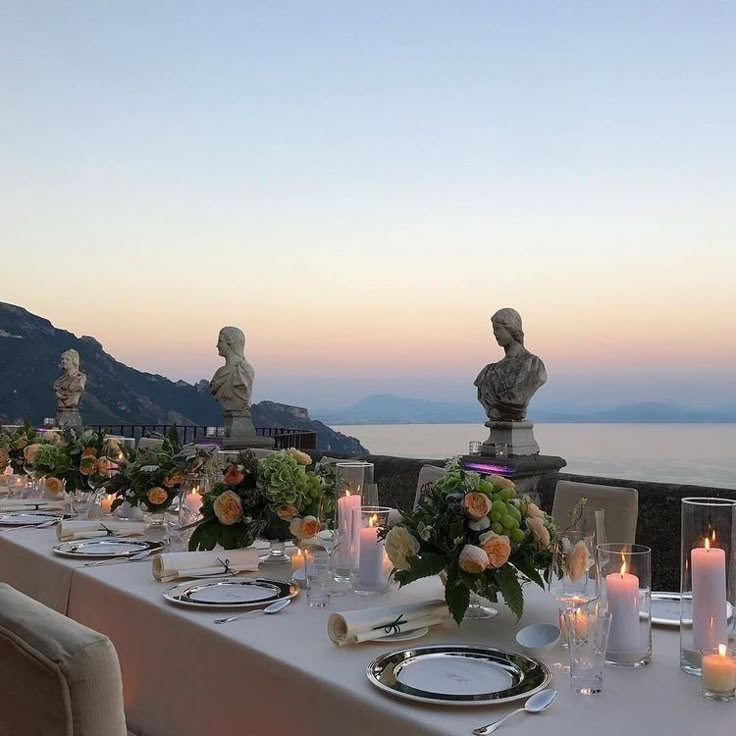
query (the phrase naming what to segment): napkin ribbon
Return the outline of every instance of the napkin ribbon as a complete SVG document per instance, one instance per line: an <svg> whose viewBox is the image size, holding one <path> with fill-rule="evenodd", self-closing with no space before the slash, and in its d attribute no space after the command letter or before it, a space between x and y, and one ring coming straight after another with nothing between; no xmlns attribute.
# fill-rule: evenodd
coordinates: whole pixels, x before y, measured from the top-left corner
<svg viewBox="0 0 736 736"><path fill-rule="evenodd" d="M373 628L374 631L379 630L383 630L387 634L397 634L401 631L400 626L407 623L407 620L403 618L403 614L399 614L399 616L392 622L388 624L382 624Z"/></svg>
<svg viewBox="0 0 736 736"><path fill-rule="evenodd" d="M237 573L230 566L230 560L226 558L223 560L218 557L217 560L224 568L224 574L230 574L234 575Z"/></svg>

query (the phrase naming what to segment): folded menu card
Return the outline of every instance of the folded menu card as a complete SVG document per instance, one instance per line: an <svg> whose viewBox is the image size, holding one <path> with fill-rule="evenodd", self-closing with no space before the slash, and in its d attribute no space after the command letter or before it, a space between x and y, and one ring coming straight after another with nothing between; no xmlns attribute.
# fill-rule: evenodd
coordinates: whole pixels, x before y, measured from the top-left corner
<svg viewBox="0 0 736 736"><path fill-rule="evenodd" d="M192 576L225 574L227 572L236 572L257 571L259 564L259 551L254 548L233 550L222 550L214 552L191 552L163 553L153 558L152 565L153 576L160 582L169 582L179 578L184 578Z"/></svg>
<svg viewBox="0 0 736 736"><path fill-rule="evenodd" d="M328 634L331 640L339 646L373 640L442 623L449 619L449 611L444 601L438 599L422 603L394 605L332 614L328 620Z"/></svg>
<svg viewBox="0 0 736 736"><path fill-rule="evenodd" d="M98 520L63 520L57 527L57 538L61 541L68 541L109 536L113 535L118 537L141 536L145 533L146 526L144 522L126 521L105 518Z"/></svg>

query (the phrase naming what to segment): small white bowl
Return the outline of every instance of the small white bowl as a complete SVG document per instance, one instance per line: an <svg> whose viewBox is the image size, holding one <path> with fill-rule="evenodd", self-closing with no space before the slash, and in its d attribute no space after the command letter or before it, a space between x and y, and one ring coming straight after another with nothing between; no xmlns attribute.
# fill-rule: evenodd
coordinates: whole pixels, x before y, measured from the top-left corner
<svg viewBox="0 0 736 736"><path fill-rule="evenodd" d="M527 653L532 656L540 656L548 651L558 643L560 639L560 630L558 626L551 624L532 624L521 629L516 635L516 641L522 648Z"/></svg>

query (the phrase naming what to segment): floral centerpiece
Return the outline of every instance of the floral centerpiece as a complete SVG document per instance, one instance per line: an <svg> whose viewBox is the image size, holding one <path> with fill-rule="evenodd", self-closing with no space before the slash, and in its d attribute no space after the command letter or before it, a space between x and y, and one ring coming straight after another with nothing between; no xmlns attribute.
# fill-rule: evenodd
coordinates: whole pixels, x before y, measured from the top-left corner
<svg viewBox="0 0 736 736"><path fill-rule="evenodd" d="M260 536L277 539L286 538L291 535L301 540L315 536L321 529L320 517L334 508L334 481L331 486L329 472L326 466L318 464L313 473L305 469L312 461L310 456L297 450L291 450L273 453L259 460L248 450L241 452L235 461L226 467L221 478L204 497L201 509L202 520L192 534L189 544L190 549L211 550L218 544L227 549L248 547ZM273 529L279 522L282 529Z"/></svg>
<svg viewBox="0 0 736 736"><path fill-rule="evenodd" d="M557 536L553 520L535 505L528 496L517 496L513 481L497 475L483 477L463 470L457 461L450 461L446 467L447 474L426 490L415 511L403 514L400 524L384 531L387 555L394 566L394 577L402 587L424 577L440 574L445 581L445 598L451 613L459 625L468 608L473 594L497 603L499 593L518 619L523 613L523 582L532 581L543 587L544 582L538 570L550 568L551 546Z"/></svg>
<svg viewBox="0 0 736 736"><path fill-rule="evenodd" d="M0 474L12 471L16 474L24 474L24 450L27 446L40 441L38 433L27 423L13 431L6 430L0 427Z"/></svg>
<svg viewBox="0 0 736 736"><path fill-rule="evenodd" d="M110 507L113 512L125 502L134 507L140 506L154 514L167 510L180 491L180 485L188 476L210 471L213 460L213 455L210 449L193 445L181 446L175 434L169 434L160 448L145 450L130 454L128 461L120 465L119 471L104 484L104 491L117 496Z"/></svg>

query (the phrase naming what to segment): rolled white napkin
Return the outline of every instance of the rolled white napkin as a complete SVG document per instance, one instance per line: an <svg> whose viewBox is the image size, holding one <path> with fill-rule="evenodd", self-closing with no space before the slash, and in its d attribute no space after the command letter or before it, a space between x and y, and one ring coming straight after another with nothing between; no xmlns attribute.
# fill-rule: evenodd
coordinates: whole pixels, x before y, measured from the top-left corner
<svg viewBox="0 0 736 736"><path fill-rule="evenodd" d="M422 603L402 604L332 614L328 620L328 634L331 640L339 646L359 643L369 640L383 638L399 632L406 632L442 623L449 619L449 611L444 601L438 599Z"/></svg>
<svg viewBox="0 0 736 736"><path fill-rule="evenodd" d="M219 560L226 561L230 569L235 572L257 571L259 564L259 551L254 548L229 550L209 552L191 552L163 553L153 558L152 565L153 578L161 582L169 582L179 578L185 578L193 574L200 575L215 575L225 572L223 565Z"/></svg>
<svg viewBox="0 0 736 736"><path fill-rule="evenodd" d="M142 536L145 532L145 522L123 521L112 519L101 519L99 520L63 520L57 527L57 538L61 541L95 538L108 536L108 532L103 526L113 532L116 537Z"/></svg>
<svg viewBox="0 0 736 736"><path fill-rule="evenodd" d="M64 510L64 501L44 501L42 500L36 501L20 499L4 499L0 501L0 512L25 511L33 511L37 510L41 511Z"/></svg>

